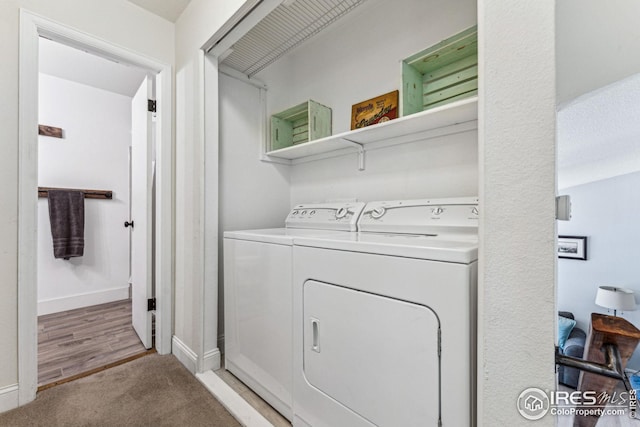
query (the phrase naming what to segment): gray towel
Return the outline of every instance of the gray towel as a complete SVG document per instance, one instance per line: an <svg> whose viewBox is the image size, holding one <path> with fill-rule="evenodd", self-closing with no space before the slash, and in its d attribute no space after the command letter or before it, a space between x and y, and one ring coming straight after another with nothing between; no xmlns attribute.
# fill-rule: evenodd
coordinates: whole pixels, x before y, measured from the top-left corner
<svg viewBox="0 0 640 427"><path fill-rule="evenodd" d="M48 197L49 213L53 243L54 258L63 258L67 260L71 257L79 257L83 255L84 245L84 193L81 191L65 190L48 190Z"/></svg>

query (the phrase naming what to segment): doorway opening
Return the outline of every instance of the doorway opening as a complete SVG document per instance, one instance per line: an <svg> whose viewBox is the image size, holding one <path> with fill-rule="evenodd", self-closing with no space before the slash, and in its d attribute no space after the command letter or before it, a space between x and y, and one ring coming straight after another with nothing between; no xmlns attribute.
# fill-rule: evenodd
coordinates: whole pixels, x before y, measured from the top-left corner
<svg viewBox="0 0 640 427"><path fill-rule="evenodd" d="M147 170L153 175L154 138L145 136L147 124L147 98L153 98L154 75L141 68L123 64L41 37L39 41L39 126L45 127L38 137L38 187L49 191L39 191L38 210L38 299L38 385L40 389L145 353L154 344L144 318L135 325L140 331L132 326L132 294L147 294L145 279L147 251L153 254L140 230L147 205L152 207L153 195L147 200ZM85 199L79 198L84 222L80 230L64 229L71 215L55 215L56 200L47 199L52 188L75 191L84 190ZM58 242L69 234L84 241L80 256L66 258ZM137 298L137 314L147 315L147 302ZM128 225L138 218L138 231ZM151 160L152 168L139 163ZM137 155L135 165L132 153Z"/></svg>
<svg viewBox="0 0 640 427"><path fill-rule="evenodd" d="M637 117L640 112L640 74L635 74L593 90L561 104L558 109L557 121L558 127L557 142L558 152L557 173L559 194L571 196L572 219L558 222L558 253L557 280L558 328L565 335L557 342L562 354L582 359L597 360L590 345L603 339L596 327L605 318L612 332L621 325L628 325L625 332L630 337L633 329L640 328L640 314L635 305L635 297L640 291L636 266L640 253L637 243L640 234L635 213L640 209L640 198L637 189L640 184L640 147L637 142L640 137L640 126ZM626 396L627 392L622 381L597 376L581 374L577 368L558 367L558 390L569 393L590 390L611 395ZM636 348L632 341L619 340L617 344L622 355L621 362L627 376L632 384L640 381L640 348ZM612 399L598 421L598 426L613 426L626 425L627 416L616 414L614 410L625 406ZM631 292L633 304L618 305L623 301L615 298L598 298L602 286ZM568 426L579 422L578 416L558 416L558 426ZM590 333L596 338L589 340Z"/></svg>
<svg viewBox="0 0 640 427"><path fill-rule="evenodd" d="M156 137L156 153L148 142L142 152L144 181L142 186L149 209L139 218L127 217L117 219L124 231L134 234L141 230L147 243L142 262L147 274L141 281L146 292L144 300L143 330L149 331L147 339L151 339L153 310L155 309L155 345L150 341L145 347L155 347L159 354L171 353L172 313L172 242L173 238L172 203L172 91L171 66L25 11L21 9L20 16L19 146L18 326L18 405L26 404L35 398L38 381L37 331L38 299L38 190L39 60L39 41L41 37L123 64L139 67L156 78L156 122L151 126L151 113L146 111L147 121L140 133L145 138ZM124 221L135 223L134 232L124 229ZM146 85L139 93L150 95L150 86ZM109 126L102 126L94 132L109 132ZM137 305L134 300L136 293L132 291L132 312ZM152 276L156 284L156 295L151 290ZM155 209L151 215L151 194L154 198ZM155 153L155 176L151 174L153 166L152 159ZM146 109L150 104L145 96L144 103ZM111 202L114 200L95 200L95 202ZM155 242L150 242L153 230Z"/></svg>

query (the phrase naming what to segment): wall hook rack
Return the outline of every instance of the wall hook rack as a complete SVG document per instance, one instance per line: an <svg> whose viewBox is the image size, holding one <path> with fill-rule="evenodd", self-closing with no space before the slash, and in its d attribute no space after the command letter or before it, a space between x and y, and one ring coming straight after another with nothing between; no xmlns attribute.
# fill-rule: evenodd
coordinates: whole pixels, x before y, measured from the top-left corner
<svg viewBox="0 0 640 427"><path fill-rule="evenodd" d="M44 198L48 197L48 190L63 190L82 191L85 198L94 199L113 199L113 192L109 190L102 190L80 189L66 188L44 187L38 187L38 198Z"/></svg>

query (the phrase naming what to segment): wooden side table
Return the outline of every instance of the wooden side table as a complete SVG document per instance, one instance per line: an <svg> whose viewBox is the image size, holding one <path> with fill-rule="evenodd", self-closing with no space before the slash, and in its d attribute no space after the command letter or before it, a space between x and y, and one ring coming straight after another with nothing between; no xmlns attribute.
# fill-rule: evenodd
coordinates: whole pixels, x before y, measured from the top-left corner
<svg viewBox="0 0 640 427"><path fill-rule="evenodd" d="M590 326L585 347L584 359L602 364L606 363L604 353L601 349L606 344L613 344L617 345L621 358L622 367L624 368L640 341L640 330L623 318L600 314L592 313ZM615 379L592 373L581 371L577 391L594 391L598 394L606 391L610 396L620 381ZM596 425L600 415L576 415L574 421L574 427L592 427ZM590 409L592 405L580 404L577 408ZM601 404L596 402L596 406Z"/></svg>

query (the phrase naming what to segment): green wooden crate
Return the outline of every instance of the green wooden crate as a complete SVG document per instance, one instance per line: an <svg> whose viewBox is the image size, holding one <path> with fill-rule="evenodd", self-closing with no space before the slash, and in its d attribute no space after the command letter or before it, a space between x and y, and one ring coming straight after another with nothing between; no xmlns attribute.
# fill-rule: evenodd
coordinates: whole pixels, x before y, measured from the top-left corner
<svg viewBox="0 0 640 427"><path fill-rule="evenodd" d="M330 108L311 100L308 101L271 116L271 151L296 145L331 135L332 127L331 123L332 113Z"/></svg>
<svg viewBox="0 0 640 427"><path fill-rule="evenodd" d="M474 26L416 54L402 61L402 88L401 93L402 115L405 116L458 100L477 95L478 84L477 26Z"/></svg>

